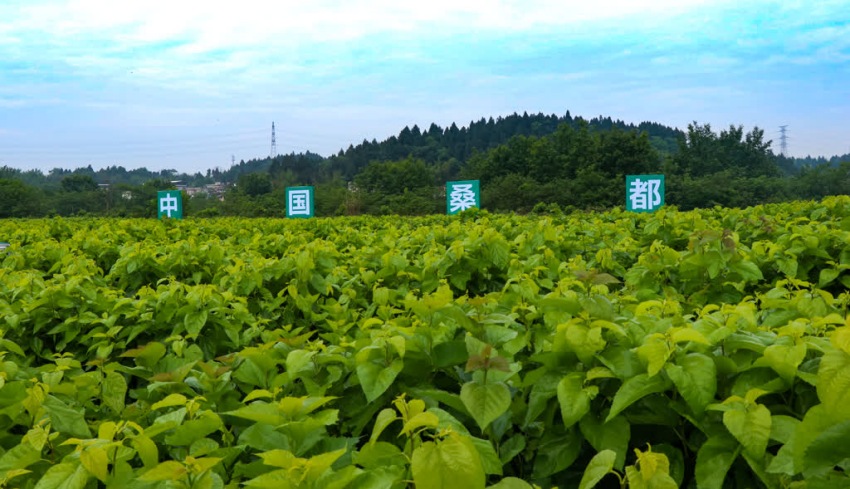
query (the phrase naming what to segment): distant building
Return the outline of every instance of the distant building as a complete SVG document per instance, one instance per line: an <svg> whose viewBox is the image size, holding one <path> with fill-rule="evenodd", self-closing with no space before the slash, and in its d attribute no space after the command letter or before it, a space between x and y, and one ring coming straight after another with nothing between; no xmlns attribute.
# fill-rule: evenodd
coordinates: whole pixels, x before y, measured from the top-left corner
<svg viewBox="0 0 850 489"><path fill-rule="evenodd" d="M227 183L217 182L216 183L205 185L202 187L185 187L184 189L188 196L192 197L194 196L205 195L220 200L224 200L224 195L228 187Z"/></svg>

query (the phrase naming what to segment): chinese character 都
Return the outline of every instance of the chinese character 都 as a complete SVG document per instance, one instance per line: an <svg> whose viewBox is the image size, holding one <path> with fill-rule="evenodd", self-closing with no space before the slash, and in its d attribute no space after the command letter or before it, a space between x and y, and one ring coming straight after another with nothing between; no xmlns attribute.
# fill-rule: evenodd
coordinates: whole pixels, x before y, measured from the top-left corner
<svg viewBox="0 0 850 489"><path fill-rule="evenodd" d="M644 181L636 179L631 182L629 190L629 198L631 201L631 206L633 210L651 210L660 205L662 201L662 198L659 191L661 187L661 181L656 179L651 179Z"/></svg>
<svg viewBox="0 0 850 489"><path fill-rule="evenodd" d="M450 212L453 213L475 207L476 203L476 196L472 189L472 184L458 184L453 186L450 195Z"/></svg>
<svg viewBox="0 0 850 489"><path fill-rule="evenodd" d="M289 199L288 206L290 215L301 215L310 216L310 201L309 203L310 194L309 190L293 190L289 192Z"/></svg>

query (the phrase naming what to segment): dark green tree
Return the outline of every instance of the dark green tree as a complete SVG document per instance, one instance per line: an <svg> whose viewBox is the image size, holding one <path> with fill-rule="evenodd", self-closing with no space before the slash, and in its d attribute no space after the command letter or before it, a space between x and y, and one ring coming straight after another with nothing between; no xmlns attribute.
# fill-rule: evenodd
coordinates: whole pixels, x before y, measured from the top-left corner
<svg viewBox="0 0 850 489"><path fill-rule="evenodd" d="M242 175L238 179L236 186L240 193L252 197L260 196L272 192L272 184L268 173L261 172Z"/></svg>
<svg viewBox="0 0 850 489"><path fill-rule="evenodd" d="M27 185L17 180L7 179L0 179L0 218L15 217L36 217L41 216L45 213L46 203L43 193L38 189Z"/></svg>
<svg viewBox="0 0 850 489"><path fill-rule="evenodd" d="M72 174L62 178L60 186L61 190L65 192L88 192L98 190L98 184L91 175L79 174Z"/></svg>

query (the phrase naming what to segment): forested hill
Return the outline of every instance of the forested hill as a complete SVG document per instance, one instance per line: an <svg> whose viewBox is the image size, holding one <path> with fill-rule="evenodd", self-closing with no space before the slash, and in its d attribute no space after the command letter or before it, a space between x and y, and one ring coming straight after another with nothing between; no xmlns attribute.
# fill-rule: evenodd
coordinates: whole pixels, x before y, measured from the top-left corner
<svg viewBox="0 0 850 489"><path fill-rule="evenodd" d="M559 126L566 123L575 126L586 123L591 130L607 131L614 128L647 133L653 146L659 153L668 154L676 150L678 137L684 134L679 130L651 122L644 122L636 125L606 117L593 118L588 121L567 112L564 116L537 114L513 114L506 117L483 119L470 122L468 126L459 127L454 123L445 128L432 123L425 131L416 126L403 128L398 136L392 136L381 142L365 140L356 146L350 145L348 149L328 158L326 165L329 171L350 180L370 162L399 160L410 156L428 163L466 162L475 152L482 152L504 144L516 136L528 136L541 137L553 134Z"/></svg>
<svg viewBox="0 0 850 489"><path fill-rule="evenodd" d="M810 155L806 157L786 158L780 156L779 159L791 160L794 166L798 168L810 167L811 168L824 165L828 165L834 167L844 162L850 161L850 153L839 156L833 156L829 158L823 157L825 156L814 157Z"/></svg>
<svg viewBox="0 0 850 489"><path fill-rule="evenodd" d="M382 141L368 140L326 157L311 152L242 161L226 170L211 169L188 176L169 169L155 172L142 168L128 171L118 165L95 171L91 166L74 170L58 168L46 174L0 167L0 217L96 214L135 216L152 215L156 191L173 186L181 179L188 187L187 213L194 215L280 216L286 186L311 185L316 189L316 215L360 214L416 214L440 212L446 201L438 195L440 186L451 180L480 180L482 207L489 210L526 212L548 206L567 208L604 208L622 204L622 181L627 174L664 173L666 178L668 203L684 209L718 205L741 207L760 203L850 193L850 157L795 159L777 155L762 129L734 126L716 131L707 124L689 124L685 132L652 122L630 124L604 116L586 120L580 117L522 113L474 121L460 128L454 123L445 128L432 124L425 130L413 125Z"/></svg>
<svg viewBox="0 0 850 489"><path fill-rule="evenodd" d="M56 168L45 174L36 170L26 171L0 166L0 179L18 180L28 185L44 189L59 189L62 180L69 176L86 175L101 184L138 186L153 180L182 180L190 186L199 186L215 182L236 183L240 176L258 172L269 173L276 181L295 181L311 184L336 178L351 181L372 161L395 161L409 157L420 160L430 165L441 165L450 174L456 173L477 153L483 153L506 144L518 136L541 138L552 135L560 125L584 126L595 132L607 132L614 128L629 132L646 133L651 147L662 157L671 156L679 152L679 143L686 134L681 130L653 122L630 123L601 116L586 120L567 111L565 115L516 113L503 117L482 118L460 127L455 123L445 128L433 123L426 129L407 125L400 132L381 141L364 139L359 145L352 144L327 158L313 152L279 155L273 159L268 157L243 160L227 169L211 168L191 174L179 173L174 170L151 171L143 167L129 170L119 165L95 170L90 166L74 169ZM777 165L786 170L825 165L836 166L843 161L850 161L850 155L827 157L788 158L776 156Z"/></svg>

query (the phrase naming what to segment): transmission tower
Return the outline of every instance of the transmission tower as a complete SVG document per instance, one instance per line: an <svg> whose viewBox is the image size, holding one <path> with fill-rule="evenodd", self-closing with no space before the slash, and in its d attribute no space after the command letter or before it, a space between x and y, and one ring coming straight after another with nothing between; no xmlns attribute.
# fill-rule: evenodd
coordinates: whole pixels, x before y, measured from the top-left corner
<svg viewBox="0 0 850 489"><path fill-rule="evenodd" d="M274 159L277 155L276 143L275 128L274 122L272 123L271 138L271 147L270 158Z"/></svg>
<svg viewBox="0 0 850 489"><path fill-rule="evenodd" d="M783 156L787 156L787 143L788 137L786 133L788 125L780 126L780 154Z"/></svg>

